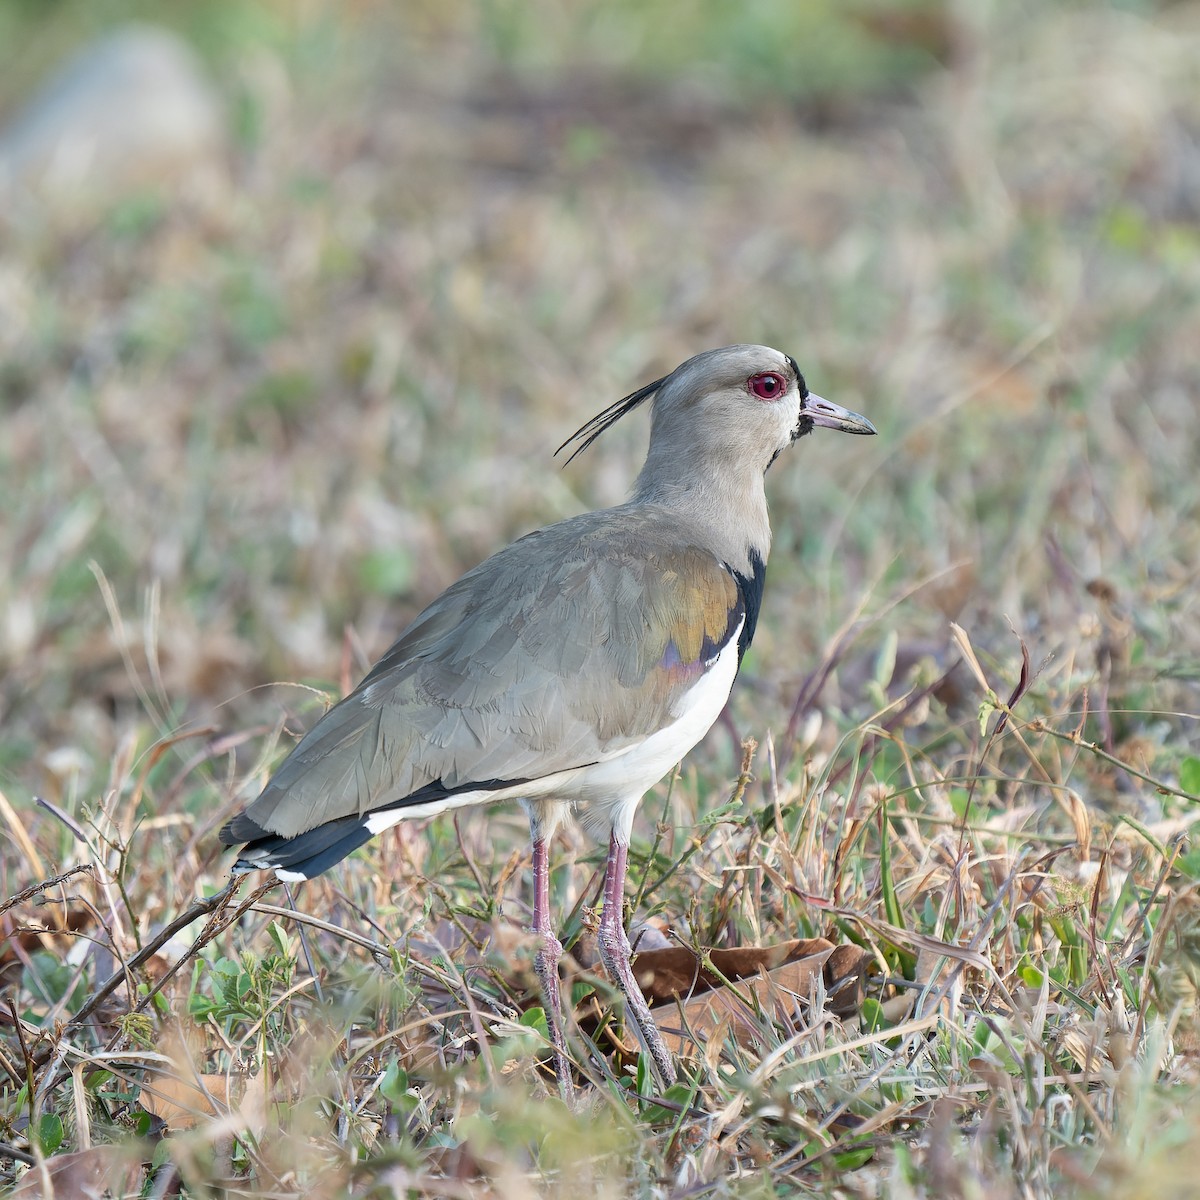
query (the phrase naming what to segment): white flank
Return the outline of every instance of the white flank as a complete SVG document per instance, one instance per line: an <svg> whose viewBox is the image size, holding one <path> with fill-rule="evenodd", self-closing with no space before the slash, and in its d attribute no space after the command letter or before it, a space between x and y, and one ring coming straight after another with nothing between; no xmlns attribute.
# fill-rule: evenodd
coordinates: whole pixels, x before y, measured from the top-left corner
<svg viewBox="0 0 1200 1200"><path fill-rule="evenodd" d="M497 791L473 791L457 793L439 800L374 812L366 816L364 824L373 836L405 820L433 816L445 811L517 795L523 795L528 791L528 787L514 789L510 788Z"/></svg>
<svg viewBox="0 0 1200 1200"><path fill-rule="evenodd" d="M682 697L676 708L676 720L615 757L577 772L580 786L572 787L570 797L576 799L580 817L589 832L604 834L614 829L619 840L627 843L636 806L646 791L666 775L707 733L727 703L739 666L738 643L744 620L695 685Z"/></svg>

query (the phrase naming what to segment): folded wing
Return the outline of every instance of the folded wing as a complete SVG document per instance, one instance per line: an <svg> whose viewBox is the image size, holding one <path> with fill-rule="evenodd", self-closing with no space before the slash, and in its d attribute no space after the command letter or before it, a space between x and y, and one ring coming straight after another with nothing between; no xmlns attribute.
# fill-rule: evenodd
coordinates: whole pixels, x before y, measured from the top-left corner
<svg viewBox="0 0 1200 1200"><path fill-rule="evenodd" d="M466 575L419 615L354 691L325 714L294 749L256 801L221 830L222 840L232 845L264 838L290 839L328 825L327 866L370 835L354 836L371 814L410 806L429 813L457 796L478 798L615 757L676 720L686 696L745 622L747 602L738 579L710 553L681 539L678 521L644 505L637 511L588 514L516 541Z"/></svg>

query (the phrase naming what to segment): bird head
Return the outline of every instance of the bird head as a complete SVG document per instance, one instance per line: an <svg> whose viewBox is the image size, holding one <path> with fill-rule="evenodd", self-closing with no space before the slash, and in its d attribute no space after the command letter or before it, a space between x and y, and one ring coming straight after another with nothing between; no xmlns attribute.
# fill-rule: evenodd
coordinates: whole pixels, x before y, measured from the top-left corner
<svg viewBox="0 0 1200 1200"><path fill-rule="evenodd" d="M649 399L653 408L650 452L727 463L764 472L784 449L819 426L857 434L875 434L875 429L866 418L810 392L795 360L773 348L756 345L733 345L697 354L663 377L639 389L598 414L559 447L559 451L577 442L569 462L619 419Z"/></svg>

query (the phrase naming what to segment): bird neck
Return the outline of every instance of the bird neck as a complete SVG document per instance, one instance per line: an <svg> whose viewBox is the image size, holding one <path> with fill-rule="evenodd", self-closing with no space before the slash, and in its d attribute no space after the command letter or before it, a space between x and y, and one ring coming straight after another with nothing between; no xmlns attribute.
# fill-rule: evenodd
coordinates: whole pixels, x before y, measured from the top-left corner
<svg viewBox="0 0 1200 1200"><path fill-rule="evenodd" d="M766 562L772 542L763 473L739 468L726 461L707 463L693 454L672 456L651 453L635 484L630 501L631 505L655 505L677 513L682 527L691 527L699 540L734 571L750 576Z"/></svg>

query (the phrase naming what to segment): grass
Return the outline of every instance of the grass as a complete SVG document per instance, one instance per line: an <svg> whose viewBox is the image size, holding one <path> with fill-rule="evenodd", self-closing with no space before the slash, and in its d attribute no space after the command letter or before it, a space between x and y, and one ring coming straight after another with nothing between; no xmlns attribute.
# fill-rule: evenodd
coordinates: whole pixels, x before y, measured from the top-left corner
<svg viewBox="0 0 1200 1200"><path fill-rule="evenodd" d="M181 6L176 19L204 50L236 125L228 180L212 193L135 195L86 223L0 241L0 897L0 1130L6 1183L54 1172L63 1195L99 1171L114 1194L469 1195L1140 1197L1191 1196L1200 1125L1197 1084L1200 854L1188 842L1200 789L1195 329L1200 315L1200 231L1195 204L1197 6L811 6L687 6L669 29L634 5L588 6L570 21L553 6ZM774 343L798 357L814 389L873 418L878 439L811 438L771 471L775 543L763 620L727 717L642 808L631 856L635 919L702 950L819 937L864 948L872 969L850 1009L816 985L799 1023L754 1010L752 1039L713 1029L668 1097L585 1016L586 972L573 1054L590 1086L573 1114L547 1088L529 940L524 818L515 810L399 828L295 893L251 888L136 960L171 922L226 881L215 829L262 784L293 738L435 594L480 558L531 527L622 498L639 462L645 423L615 429L565 472L549 454L586 416L699 349L740 339ZM554 908L585 963L599 855L570 832L555 845ZM63 3L30 41L30 61L93 30L97 8Z"/></svg>

